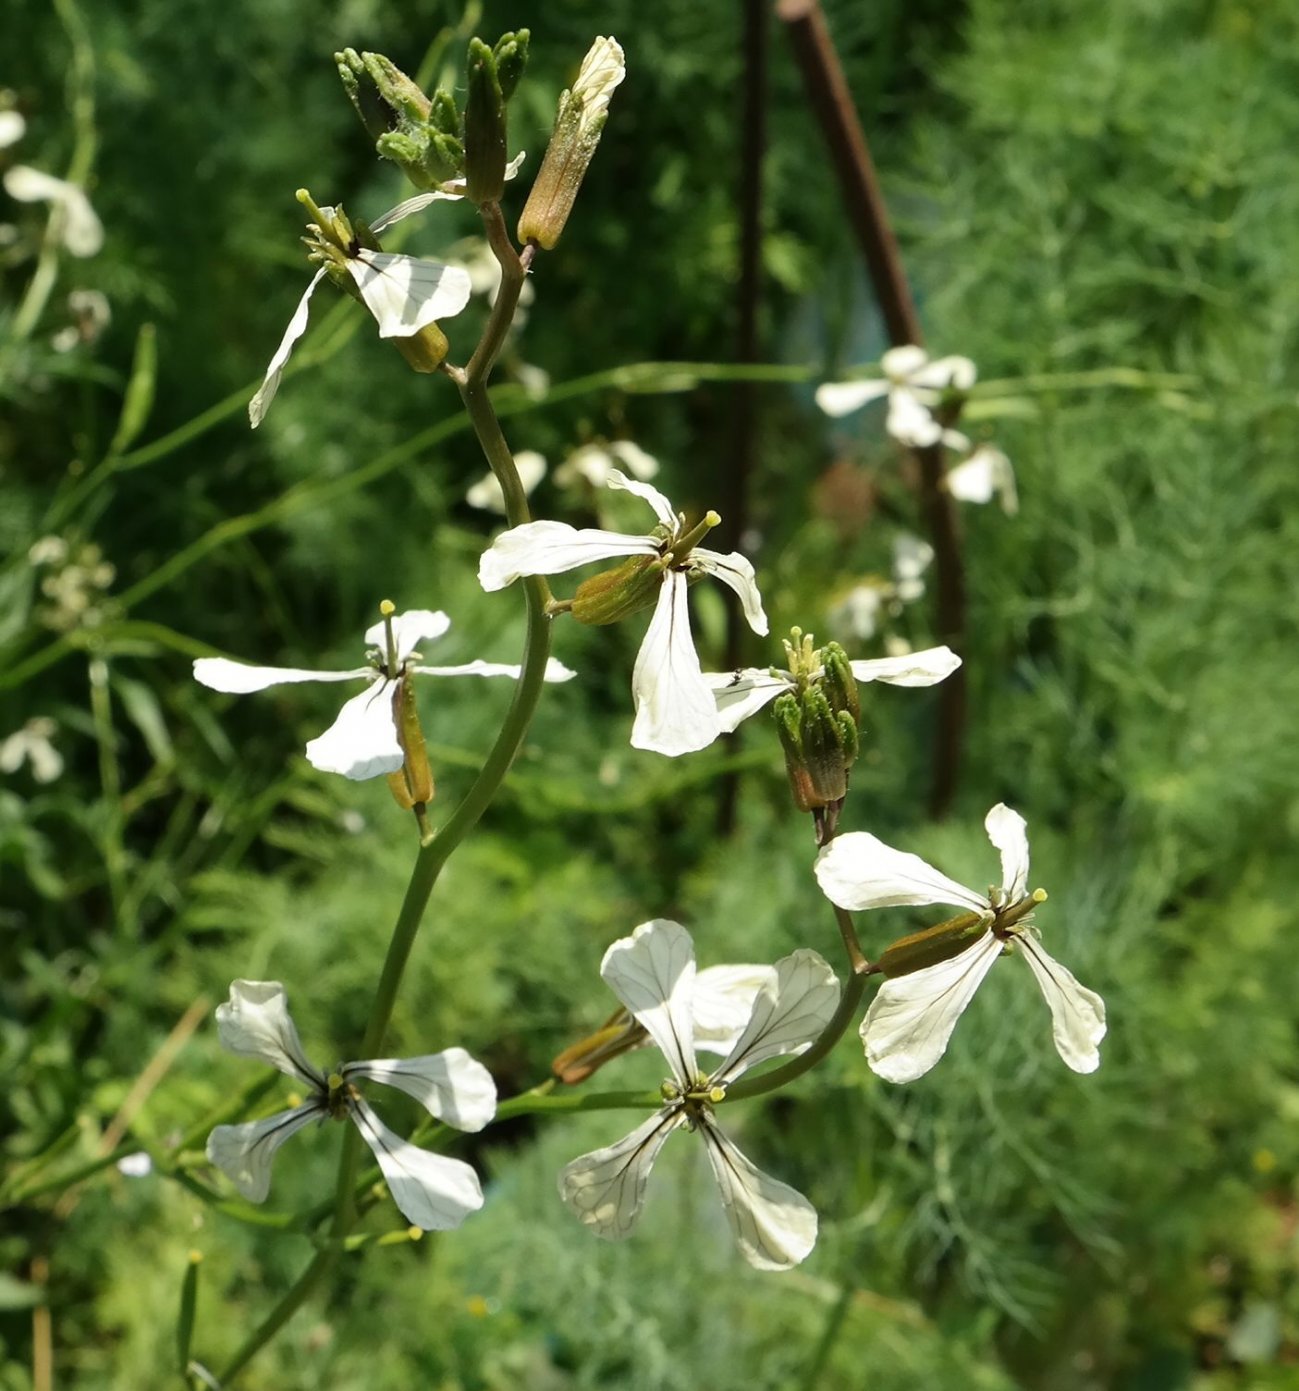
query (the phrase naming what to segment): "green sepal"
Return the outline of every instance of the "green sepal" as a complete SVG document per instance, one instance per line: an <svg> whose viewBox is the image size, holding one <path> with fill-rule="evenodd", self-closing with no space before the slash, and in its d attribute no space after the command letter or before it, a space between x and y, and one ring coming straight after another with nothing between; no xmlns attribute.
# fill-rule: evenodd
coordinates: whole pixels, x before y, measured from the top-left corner
<svg viewBox="0 0 1299 1391"><path fill-rule="evenodd" d="M375 86L368 79L362 57L353 49L349 48L334 54L336 66L345 91L365 129L376 142L388 131L391 123L390 109Z"/></svg>
<svg viewBox="0 0 1299 1391"><path fill-rule="evenodd" d="M424 805L432 801L434 794L434 781L420 724L413 686L410 676L404 673L397 681L392 699L394 723L405 758L402 769L388 775L389 787L399 805L406 809Z"/></svg>
<svg viewBox="0 0 1299 1391"><path fill-rule="evenodd" d="M663 583L663 564L660 558L653 556L634 556L614 569L603 572L582 582L573 597L571 611L574 618L586 625L603 625L617 622L656 603Z"/></svg>
<svg viewBox="0 0 1299 1391"><path fill-rule="evenodd" d="M965 950L990 930L991 920L987 914L967 912L931 927L904 937L889 946L876 963L876 968L888 977L904 976L951 959Z"/></svg>
<svg viewBox="0 0 1299 1391"><path fill-rule="evenodd" d="M462 129L462 118L454 94L440 87L432 98L428 123L430 130L455 138L458 144Z"/></svg>

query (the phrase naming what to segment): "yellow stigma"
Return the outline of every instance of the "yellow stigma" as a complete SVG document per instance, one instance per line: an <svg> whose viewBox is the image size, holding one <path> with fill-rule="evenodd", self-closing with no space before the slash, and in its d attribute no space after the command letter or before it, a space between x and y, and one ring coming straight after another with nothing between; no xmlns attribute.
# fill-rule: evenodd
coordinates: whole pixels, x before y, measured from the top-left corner
<svg viewBox="0 0 1299 1391"><path fill-rule="evenodd" d="M708 1095L711 1102L718 1103L724 1101L726 1093L725 1087L721 1086L713 1086L709 1091Z"/></svg>
<svg viewBox="0 0 1299 1391"><path fill-rule="evenodd" d="M703 520L710 527L714 528L719 525L722 519L719 513L714 510L710 510L705 516Z"/></svg>
<svg viewBox="0 0 1299 1391"><path fill-rule="evenodd" d="M344 1081L341 1075L337 1073L330 1073L327 1080L330 1092L336 1092L342 1089L344 1085Z"/></svg>
<svg viewBox="0 0 1299 1391"><path fill-rule="evenodd" d="M391 617L396 612L396 606L390 599L385 599L380 602L379 609L381 616L385 618Z"/></svg>
<svg viewBox="0 0 1299 1391"><path fill-rule="evenodd" d="M1048 895L1046 890L1038 888L1033 891L1031 897L1034 903L1040 904L1047 901Z"/></svg>

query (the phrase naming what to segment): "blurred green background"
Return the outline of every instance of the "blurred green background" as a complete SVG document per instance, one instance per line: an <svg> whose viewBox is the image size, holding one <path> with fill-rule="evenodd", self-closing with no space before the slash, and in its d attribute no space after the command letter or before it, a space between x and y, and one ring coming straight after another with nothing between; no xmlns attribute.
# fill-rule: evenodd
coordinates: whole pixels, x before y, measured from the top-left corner
<svg viewBox="0 0 1299 1391"><path fill-rule="evenodd" d="M976 0L960 5L826 1L934 351L968 353L993 383L965 417L1014 459L1023 506L961 510L969 585L970 736L951 817L925 819L937 694L870 688L865 743L845 818L977 885L993 877L982 814L1001 798L1028 817L1046 941L1110 1006L1101 1071L1079 1079L1051 1051L1045 1010L1015 971L993 973L934 1073L904 1089L872 1077L854 1036L786 1094L732 1112L749 1153L815 1201L823 1235L808 1262L784 1277L755 1274L733 1252L699 1146L669 1146L637 1237L617 1247L586 1238L554 1195L557 1168L629 1128L622 1113L512 1122L461 1150L484 1170L489 1202L460 1232L351 1260L240 1381L249 1388L906 1388L1299 1388L1299 1161L1296 652L1299 12L1289 0ZM522 640L519 596L482 594L474 568L494 522L463 499L484 468L449 381L410 374L356 306L322 290L293 374L255 436L243 410L306 280L295 187L370 218L406 195L395 169L377 163L338 86L330 54L348 44L453 80L467 34L532 25L532 65L512 112L512 145L529 151L510 221L543 149L556 97L596 32L620 38L629 70L572 222L534 277L535 299L499 373L507 437L557 463L583 442L631 439L662 461L661 485L687 508L714 506L734 457L735 388L629 364L734 361L743 68L739 4L489 3L472 16L439 1L0 0L0 102L27 122L0 162L83 177L106 234L99 254L75 259L43 243L46 207L0 197L0 1006L0 1388L174 1386L176 1307L189 1251L204 1253L194 1355L218 1366L310 1258L306 1239L238 1224L164 1173L189 1129L258 1074L218 1049L209 1014L234 976L282 978L314 1056L352 1056L415 844L384 788L314 773L300 749L332 716L334 693L303 686L235 700L196 687L188 660L215 651L261 663L353 667L380 597L452 614L435 660L514 659ZM705 963L838 948L769 724L678 762L629 749L628 678L642 623L609 630L559 629L556 651L583 679L551 690L503 795L442 878L397 1009L394 1053L465 1044L514 1092L545 1077L550 1058L612 1006L595 970L606 945L652 915L685 922ZM831 423L811 405L812 386L887 346L797 70L772 19L759 354L790 377L760 386L749 539L777 636L795 622L826 636L845 592L889 570L895 537L920 526L904 463L873 412ZM421 693L443 809L467 786L509 698L504 685L445 682ZM335 1129L296 1140L279 1162L269 1210L308 1206L329 1191L338 1140ZM442 204L411 224L406 250L472 255L473 210ZM851 646L854 657L934 639L928 596ZM63 1181L120 1140L155 1152L154 1174ZM701 585L692 601L706 669L725 663L723 600ZM595 504L551 475L533 498L539 513L589 523ZM590 1086L656 1085L656 1063L624 1058ZM898 910L862 922L868 951L926 918ZM482 321L482 300L448 328L463 361Z"/></svg>

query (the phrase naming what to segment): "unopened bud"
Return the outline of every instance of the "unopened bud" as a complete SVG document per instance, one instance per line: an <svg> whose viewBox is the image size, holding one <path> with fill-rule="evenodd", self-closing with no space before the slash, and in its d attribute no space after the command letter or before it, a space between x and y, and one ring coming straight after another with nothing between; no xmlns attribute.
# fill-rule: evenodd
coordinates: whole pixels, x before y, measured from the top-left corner
<svg viewBox="0 0 1299 1391"><path fill-rule="evenodd" d="M656 556L635 556L614 569L600 573L584 581L578 587L573 598L571 612L579 622L589 625L603 625L613 623L653 605L657 601L663 582L663 561Z"/></svg>
<svg viewBox="0 0 1299 1391"><path fill-rule="evenodd" d="M468 62L468 91L465 110L465 150L466 196L475 203L496 202L503 192L506 160L506 109L497 74L493 50L479 38L470 40Z"/></svg>
<svg viewBox="0 0 1299 1391"><path fill-rule="evenodd" d="M860 703L857 685L849 660L843 648L837 642L828 642L821 652L822 671L821 686L831 707L836 713L845 712L849 714L855 727L860 724Z"/></svg>
<svg viewBox="0 0 1299 1391"><path fill-rule="evenodd" d="M877 969L888 977L903 976L946 961L959 954L990 930L991 922L989 914L965 913L900 939L889 946L876 963Z"/></svg>
<svg viewBox="0 0 1299 1391"><path fill-rule="evenodd" d="M645 1045L648 1041L648 1035L642 1026L623 1008L614 1013L598 1031L561 1052L552 1062L551 1071L564 1085L574 1085L585 1080L607 1062L625 1052Z"/></svg>
<svg viewBox="0 0 1299 1391"><path fill-rule="evenodd" d="M810 688L800 692L786 692L776 699L774 711L792 793L799 811L813 811L839 805L847 795L848 771L856 759L859 747L855 722L847 712L834 712L821 689Z"/></svg>
<svg viewBox="0 0 1299 1391"><path fill-rule="evenodd" d="M555 246L568 219L583 178L598 145L611 94L625 76L624 54L613 38L598 38L587 54L572 88L561 95L550 143L518 225L518 239L525 243L534 241L548 251Z"/></svg>
<svg viewBox="0 0 1299 1391"><path fill-rule="evenodd" d="M365 127L376 140L398 120L421 122L429 116L430 102L418 85L382 54L359 53L349 48L333 55L345 89Z"/></svg>

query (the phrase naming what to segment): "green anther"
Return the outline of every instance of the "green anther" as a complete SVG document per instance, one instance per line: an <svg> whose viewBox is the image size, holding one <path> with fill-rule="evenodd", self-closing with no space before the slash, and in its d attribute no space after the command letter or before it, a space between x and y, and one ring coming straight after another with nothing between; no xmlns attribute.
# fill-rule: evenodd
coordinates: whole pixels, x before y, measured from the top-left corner
<svg viewBox="0 0 1299 1391"><path fill-rule="evenodd" d="M680 1099L681 1095L681 1091L677 1084L671 1081L664 1081L660 1086L660 1095L665 1102L672 1102Z"/></svg>

